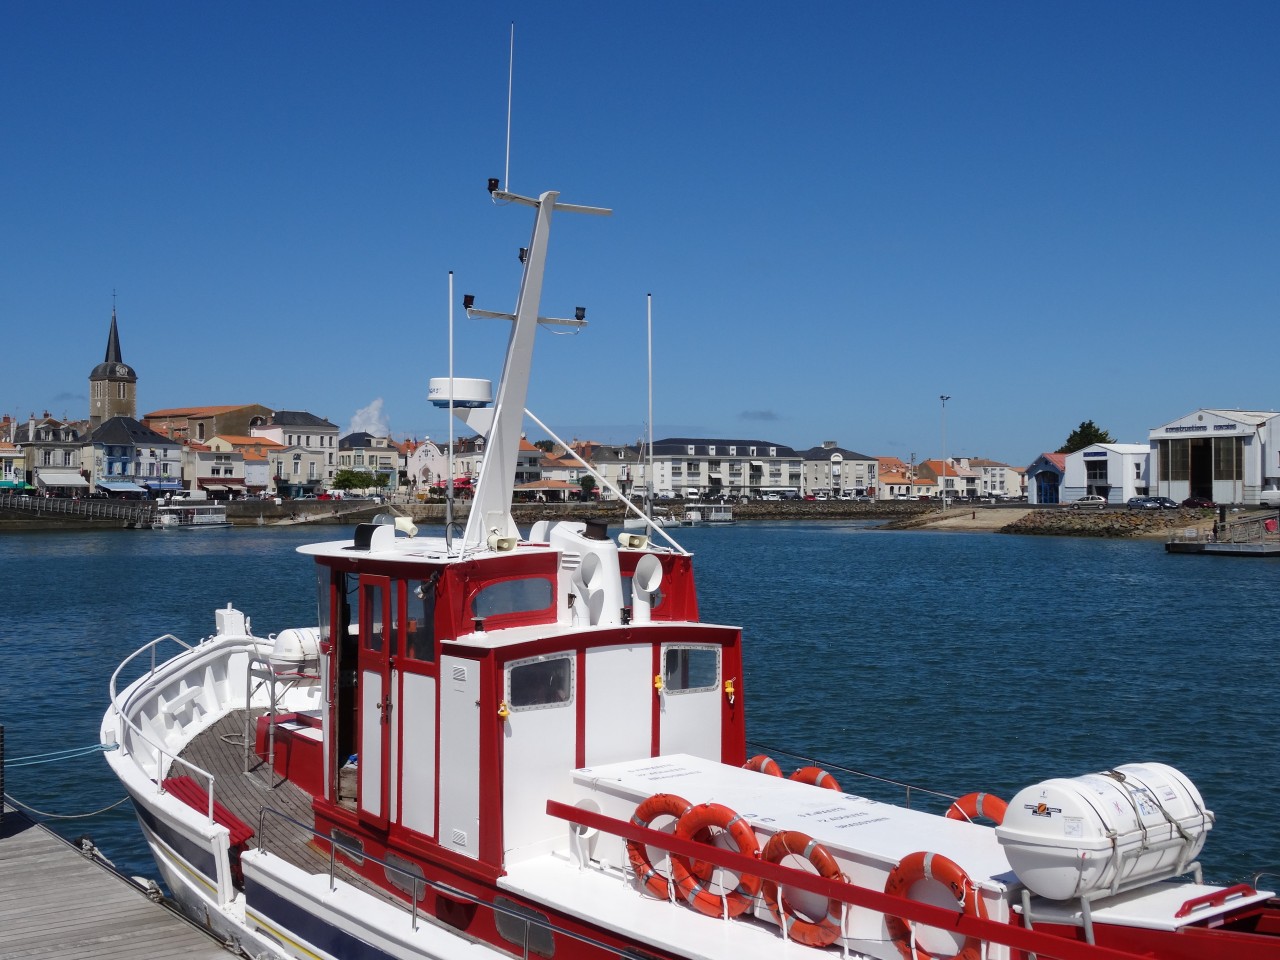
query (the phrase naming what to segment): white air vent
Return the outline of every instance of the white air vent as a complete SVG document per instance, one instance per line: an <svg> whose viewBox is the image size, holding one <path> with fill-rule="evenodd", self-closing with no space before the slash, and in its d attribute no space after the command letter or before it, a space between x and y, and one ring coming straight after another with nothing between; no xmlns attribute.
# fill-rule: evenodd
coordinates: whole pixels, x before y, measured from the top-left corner
<svg viewBox="0 0 1280 960"><path fill-rule="evenodd" d="M454 665L452 668L452 680L456 683L465 683L467 679L467 668L463 665Z"/></svg>
<svg viewBox="0 0 1280 960"><path fill-rule="evenodd" d="M451 835L451 843L456 846L462 848L466 848L468 840L468 835L463 831L454 828Z"/></svg>
<svg viewBox="0 0 1280 960"><path fill-rule="evenodd" d="M561 558L561 569L569 573L573 572L580 566L582 559L582 555L578 553L567 551L563 551Z"/></svg>

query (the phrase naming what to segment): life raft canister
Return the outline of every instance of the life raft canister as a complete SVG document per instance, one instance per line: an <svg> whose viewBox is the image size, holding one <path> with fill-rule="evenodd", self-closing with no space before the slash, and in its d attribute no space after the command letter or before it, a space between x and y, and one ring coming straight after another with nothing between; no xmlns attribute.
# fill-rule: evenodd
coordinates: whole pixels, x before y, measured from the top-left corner
<svg viewBox="0 0 1280 960"><path fill-rule="evenodd" d="M811 921L797 915L795 909L787 901L778 885L766 879L762 886L763 897L772 915L790 938L800 943L817 947L827 947L841 936L843 904L839 900L828 899L823 918ZM836 860L827 850L810 836L799 831L781 831L769 839L760 857L766 862L778 864L790 854L807 859L821 877L831 880L845 880Z"/></svg>
<svg viewBox="0 0 1280 960"><path fill-rule="evenodd" d="M650 861L646 844L633 840L626 840L626 848L631 865L642 886L659 899L669 899L671 891L670 881L658 871ZM647 798L638 805L631 819L632 824L649 829L652 822L663 815L677 820L693 807L690 803L677 795L661 793Z"/></svg>
<svg viewBox="0 0 1280 960"><path fill-rule="evenodd" d="M988 819L998 826L1002 824L1008 806L1007 802L995 795L981 792L965 794L953 802L944 815L949 819L974 821L981 818Z"/></svg>
<svg viewBox="0 0 1280 960"><path fill-rule="evenodd" d="M770 757L766 755L760 754L754 756L744 764L744 769L760 772L772 776L779 777L783 776L780 765Z"/></svg>
<svg viewBox="0 0 1280 960"><path fill-rule="evenodd" d="M723 910L732 918L746 911L760 891L761 881L757 875L741 874L734 889L725 891L723 898L710 890L711 871L708 864L681 856L673 852L671 856L672 879L681 895L693 908L709 916L720 917ZM707 835L714 841L712 830L717 829L727 834L732 845L740 855L756 858L760 853L758 841L750 825L730 808L718 803L704 803L695 806L682 814L676 825L675 835L684 839L700 839Z"/></svg>
<svg viewBox="0 0 1280 960"><path fill-rule="evenodd" d="M927 880L940 883L947 887L964 914L987 920L988 914L975 886L960 865L940 854L921 851L907 855L889 874L884 889L887 894L909 898L910 891L917 882ZM910 925L901 918L886 914L885 919L889 934L905 960L982 960L982 940L973 936L966 937L960 949L954 954L932 954L915 942Z"/></svg>
<svg viewBox="0 0 1280 960"><path fill-rule="evenodd" d="M830 773L816 766L807 766L798 769L790 775L789 779L795 781L818 786L840 792L840 785Z"/></svg>

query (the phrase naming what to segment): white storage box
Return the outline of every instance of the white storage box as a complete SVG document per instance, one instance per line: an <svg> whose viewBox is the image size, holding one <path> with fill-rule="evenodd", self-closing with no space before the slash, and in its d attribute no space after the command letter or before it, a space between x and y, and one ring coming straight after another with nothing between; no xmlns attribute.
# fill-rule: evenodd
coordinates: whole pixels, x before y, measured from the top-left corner
<svg viewBox="0 0 1280 960"><path fill-rule="evenodd" d="M1205 836L1214 821L1195 786L1176 769L1159 763L1128 764L1106 772L1046 781L1021 790L1010 803L1004 821L995 832L1018 879L1035 894L1055 901L1106 895L1184 873L1203 847Z"/></svg>

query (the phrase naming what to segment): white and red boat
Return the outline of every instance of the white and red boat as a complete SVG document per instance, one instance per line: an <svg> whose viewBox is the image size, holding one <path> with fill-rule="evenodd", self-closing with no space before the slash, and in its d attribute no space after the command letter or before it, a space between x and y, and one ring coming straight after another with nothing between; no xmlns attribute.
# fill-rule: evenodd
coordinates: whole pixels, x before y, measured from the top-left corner
<svg viewBox="0 0 1280 960"><path fill-rule="evenodd" d="M739 960L818 957L1107 958L1280 958L1280 904L1266 890L1203 883L1195 860L1214 821L1195 786L1172 767L1147 762L1028 786L1007 804L982 794L959 798L946 815L866 799L815 766L785 778L774 761L747 752L741 630L700 622L690 554L625 531L616 541L594 522L539 522L524 535L509 510L537 326L539 308L552 212L608 212L506 193L491 181L494 198L532 207L536 214L515 314L512 331L495 405L479 380L447 390L459 413L486 436L486 453L464 534L420 538L409 523L360 525L353 539L301 548L315 560L319 624L258 637L244 614L230 607L216 612L216 634L191 646L166 636L144 646L116 670L102 730L108 761L129 792L167 888L185 912L252 956L315 958L500 958Z"/></svg>

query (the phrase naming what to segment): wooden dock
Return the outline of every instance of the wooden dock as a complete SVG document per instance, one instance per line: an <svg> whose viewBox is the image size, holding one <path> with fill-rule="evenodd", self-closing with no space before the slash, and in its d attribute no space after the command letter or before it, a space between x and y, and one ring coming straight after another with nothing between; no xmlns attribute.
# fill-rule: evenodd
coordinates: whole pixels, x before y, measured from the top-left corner
<svg viewBox="0 0 1280 960"><path fill-rule="evenodd" d="M64 840L6 805L0 827L0 960L68 960L86 958L97 960L227 960L233 955L214 938L164 906L149 899L143 891L98 862L83 855Z"/></svg>

